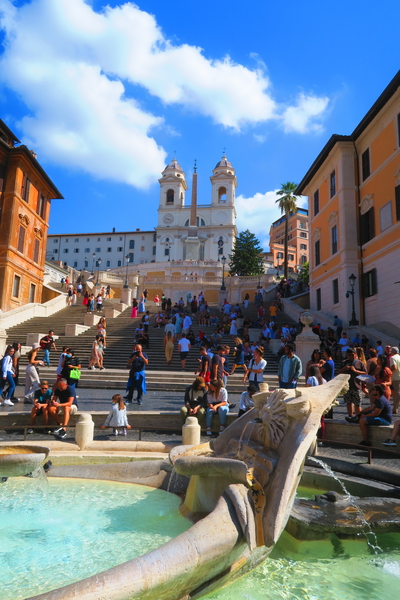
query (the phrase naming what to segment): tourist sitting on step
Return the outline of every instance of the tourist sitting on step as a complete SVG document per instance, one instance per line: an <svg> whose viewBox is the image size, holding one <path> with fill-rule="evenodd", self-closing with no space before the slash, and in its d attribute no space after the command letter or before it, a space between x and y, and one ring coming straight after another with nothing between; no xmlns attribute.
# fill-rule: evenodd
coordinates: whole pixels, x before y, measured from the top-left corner
<svg viewBox="0 0 400 600"><path fill-rule="evenodd" d="M31 411L30 420L30 425L34 426L36 421L36 417L43 414L43 421L45 426L48 426L48 411L49 403L52 397L52 391L49 387L48 381L44 380L40 382L40 387L35 391L34 395L33 406ZM27 431L28 434L31 434L35 431L30 427Z"/></svg>
<svg viewBox="0 0 400 600"><path fill-rule="evenodd" d="M397 444L395 440L398 435L399 437L400 431L400 419L395 421L392 432L391 436L386 441L382 443L385 446L390 446L394 447L398 445Z"/></svg>
<svg viewBox="0 0 400 600"><path fill-rule="evenodd" d="M212 436L211 429L212 421L214 414L218 414L220 423L220 434L225 428L226 421L229 411L227 390L224 387L222 379L212 379L209 386L207 397L206 424L206 433L208 436Z"/></svg>
<svg viewBox="0 0 400 600"><path fill-rule="evenodd" d="M191 385L187 387L185 391L184 404L180 411L181 420L183 425L185 423L188 416L194 416L198 419L199 423L203 423L207 405L207 393L208 389L203 377L198 376Z"/></svg>
<svg viewBox="0 0 400 600"><path fill-rule="evenodd" d="M368 426L390 426L392 421L392 408L390 402L385 395L385 389L383 385L378 384L373 387L371 393L371 405L365 408L353 417L346 417L346 421L359 424L361 431L363 435L363 439L360 443L360 445L369 446L371 445L368 438Z"/></svg>
<svg viewBox="0 0 400 600"><path fill-rule="evenodd" d="M70 416L76 414L78 408L76 400L76 395L74 387L68 385L66 379L63 378L58 381L48 408L49 417L53 419L59 426L54 432L59 438L63 439L67 436L66 427L69 422Z"/></svg>

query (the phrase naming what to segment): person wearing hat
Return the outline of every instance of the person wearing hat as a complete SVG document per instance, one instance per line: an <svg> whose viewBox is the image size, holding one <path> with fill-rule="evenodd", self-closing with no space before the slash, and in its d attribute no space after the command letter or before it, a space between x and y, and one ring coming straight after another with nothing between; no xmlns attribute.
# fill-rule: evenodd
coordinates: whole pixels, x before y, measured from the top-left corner
<svg viewBox="0 0 400 600"><path fill-rule="evenodd" d="M184 405L181 409L180 413L182 422L184 424L188 416L196 416L199 422L204 420L207 404L207 393L208 389L203 377L196 377L193 383L186 388L184 400Z"/></svg>
<svg viewBox="0 0 400 600"><path fill-rule="evenodd" d="M391 349L391 354L389 364L392 374L393 398L393 414L398 414L398 412L400 401L400 356L398 347L393 346Z"/></svg>
<svg viewBox="0 0 400 600"><path fill-rule="evenodd" d="M37 355L40 348L40 343L33 343L32 347L27 356L28 360L28 364L25 371L26 375L25 379L25 383L24 402L27 403L33 404L33 399L35 391L40 388L40 379L36 367L39 366L44 366L44 362L40 360L37 360Z"/></svg>

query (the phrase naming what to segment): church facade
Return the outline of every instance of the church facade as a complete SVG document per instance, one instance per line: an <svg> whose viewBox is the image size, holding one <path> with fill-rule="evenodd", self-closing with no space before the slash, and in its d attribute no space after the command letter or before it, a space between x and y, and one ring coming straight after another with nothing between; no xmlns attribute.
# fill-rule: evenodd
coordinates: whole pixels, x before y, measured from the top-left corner
<svg viewBox="0 0 400 600"><path fill-rule="evenodd" d="M79 270L83 269L87 270L100 267L105 270L118 269L125 266L128 259L129 266L151 263L179 263L183 262L211 264L217 262L224 256L229 259L237 232L236 224L235 193L237 182L235 170L225 154L211 172L210 203L198 203L196 167L193 176L191 191L191 202L187 204L188 185L184 171L175 158L164 170L159 180L160 186L160 194L157 225L153 231L143 231L137 228L130 231L119 232L114 230L100 233L92 233L49 235L46 256L47 260L54 260Z"/></svg>

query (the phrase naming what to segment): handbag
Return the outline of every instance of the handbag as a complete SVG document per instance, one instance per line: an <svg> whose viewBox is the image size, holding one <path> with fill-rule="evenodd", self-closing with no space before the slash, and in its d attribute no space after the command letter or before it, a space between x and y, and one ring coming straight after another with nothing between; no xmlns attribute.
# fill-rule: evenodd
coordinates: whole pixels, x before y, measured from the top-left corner
<svg viewBox="0 0 400 600"><path fill-rule="evenodd" d="M81 376L81 372L79 369L73 368L75 369L71 369L70 372L69 376L72 380L73 379L79 380Z"/></svg>

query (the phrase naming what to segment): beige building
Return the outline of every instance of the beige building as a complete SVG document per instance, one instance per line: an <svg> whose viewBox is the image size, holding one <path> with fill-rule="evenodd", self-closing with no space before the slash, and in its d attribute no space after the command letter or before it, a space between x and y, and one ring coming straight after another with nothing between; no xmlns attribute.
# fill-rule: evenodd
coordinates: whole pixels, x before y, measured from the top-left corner
<svg viewBox="0 0 400 600"><path fill-rule="evenodd" d="M309 253L308 216L308 210L303 208L299 208L295 214L291 213L289 217L288 228L288 273L294 273L298 272L302 265L308 261ZM286 216L284 215L270 225L270 251L273 257L273 264L276 269L283 272L284 264L284 243Z"/></svg>

